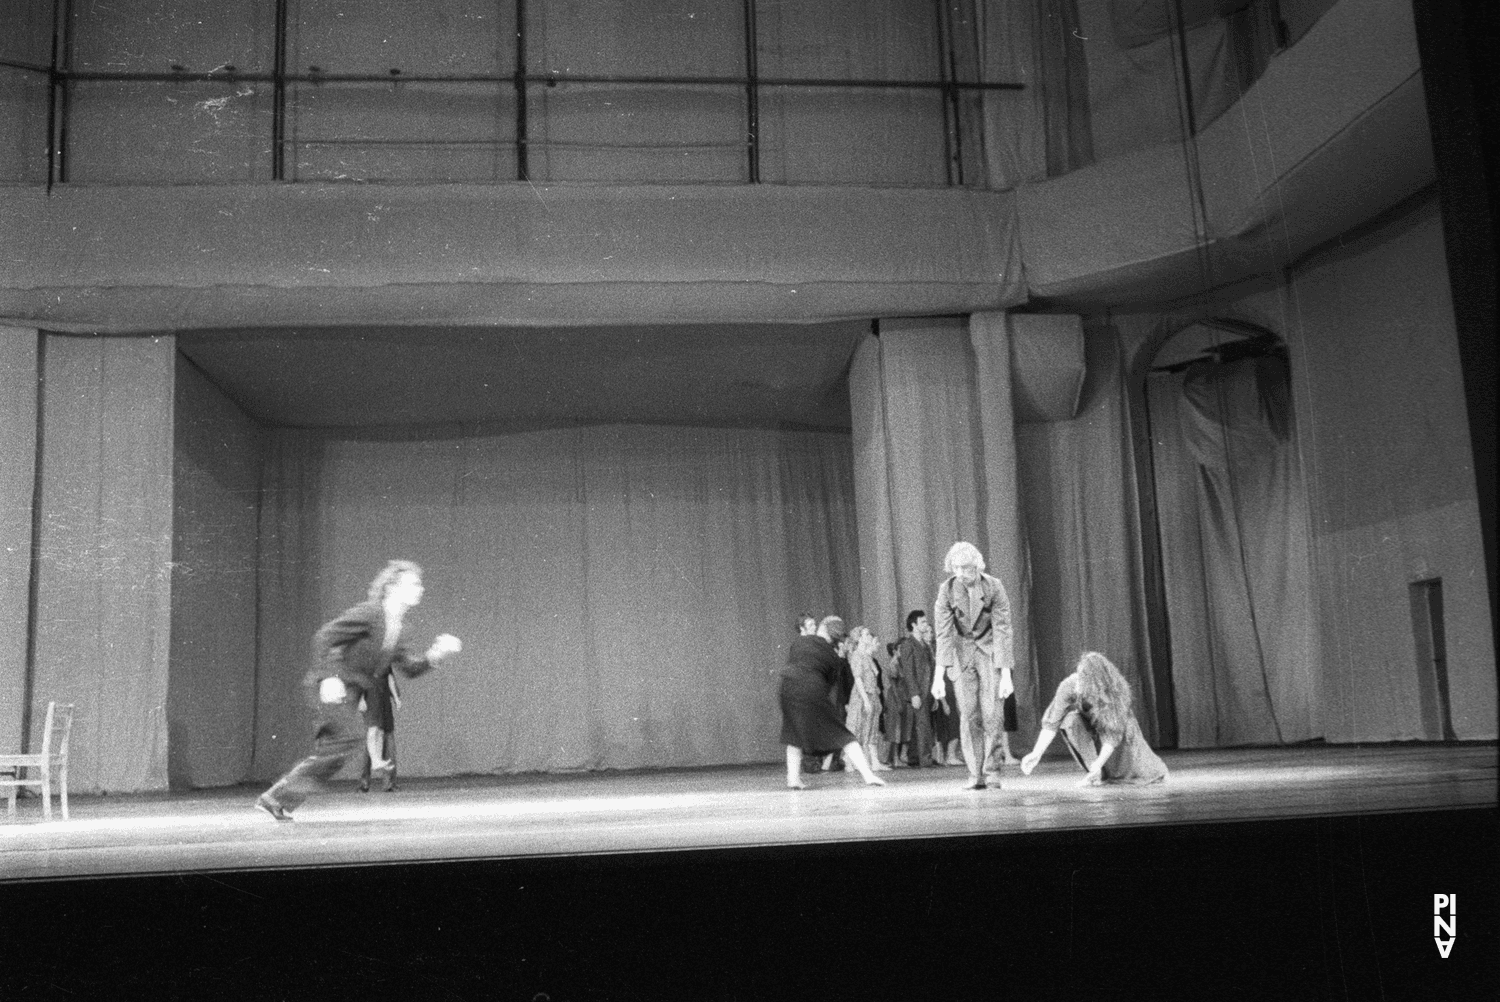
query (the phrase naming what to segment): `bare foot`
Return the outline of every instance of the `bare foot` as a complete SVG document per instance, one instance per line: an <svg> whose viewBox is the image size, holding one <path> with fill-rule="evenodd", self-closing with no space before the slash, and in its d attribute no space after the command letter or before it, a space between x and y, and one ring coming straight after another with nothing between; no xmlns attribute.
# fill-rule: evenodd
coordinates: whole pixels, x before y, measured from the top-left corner
<svg viewBox="0 0 1500 1002"><path fill-rule="evenodd" d="M371 760L371 773L391 770L393 764L391 760Z"/></svg>
<svg viewBox="0 0 1500 1002"><path fill-rule="evenodd" d="M807 784L799 778L793 779L787 779L787 787L790 789L807 789Z"/></svg>
<svg viewBox="0 0 1500 1002"><path fill-rule="evenodd" d="M871 786L886 786L887 784L884 779L872 773L865 777L864 784Z"/></svg>
<svg viewBox="0 0 1500 1002"><path fill-rule="evenodd" d="M878 772L885 771L892 771L892 766L877 762L871 765L871 769Z"/></svg>

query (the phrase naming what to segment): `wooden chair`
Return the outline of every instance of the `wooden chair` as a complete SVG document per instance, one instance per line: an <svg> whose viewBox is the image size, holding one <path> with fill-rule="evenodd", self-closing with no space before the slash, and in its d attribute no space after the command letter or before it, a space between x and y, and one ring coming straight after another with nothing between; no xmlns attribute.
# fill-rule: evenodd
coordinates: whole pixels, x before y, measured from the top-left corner
<svg viewBox="0 0 1500 1002"><path fill-rule="evenodd" d="M69 742L74 706L49 701L40 752L24 754L0 754L0 788L4 788L8 801L8 818L15 819L18 787L39 786L43 802L44 821L52 818L51 795L54 778L59 792L63 820L68 820L68 795L67 772ZM40 773L31 777L24 776L27 769Z"/></svg>

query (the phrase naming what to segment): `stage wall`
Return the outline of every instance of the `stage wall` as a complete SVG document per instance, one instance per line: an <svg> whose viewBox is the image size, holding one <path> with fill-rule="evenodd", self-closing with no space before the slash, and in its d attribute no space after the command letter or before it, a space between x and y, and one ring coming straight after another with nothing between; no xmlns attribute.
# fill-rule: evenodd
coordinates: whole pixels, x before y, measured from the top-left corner
<svg viewBox="0 0 1500 1002"><path fill-rule="evenodd" d="M248 777L253 754L258 530L263 430L180 353L176 356L170 669L166 708L169 734L168 775L173 788L232 785Z"/></svg>
<svg viewBox="0 0 1500 1002"><path fill-rule="evenodd" d="M1441 577L1453 726L1458 739L1492 739L1497 735L1495 662L1474 474L1442 233L1435 197L1411 204L1309 256L1272 289L1228 302L1203 305L1196 314L1116 317L1136 364L1172 331L1211 314L1258 323L1284 337L1290 349L1295 438L1307 493L1313 623L1309 659L1319 681L1310 696L1310 736L1336 742L1435 739L1423 719L1410 593L1412 581ZM1192 683L1191 666L1176 663L1177 687Z"/></svg>
<svg viewBox="0 0 1500 1002"><path fill-rule="evenodd" d="M1314 255L1292 271L1288 286L1256 302L1285 318L1311 509L1313 558L1325 684L1325 734L1332 741L1424 738L1409 592L1411 581L1441 576L1454 733L1461 739L1496 738L1496 674L1476 489L1441 223L1435 199L1405 214Z"/></svg>
<svg viewBox="0 0 1500 1002"><path fill-rule="evenodd" d="M409 620L409 637L423 649L437 631L458 634L466 649L434 673L405 684L398 728L401 769L411 775L687 766L775 761L780 757L777 679L799 610L860 617L850 446L847 434L612 424L502 435L471 427L385 435L277 430L268 437L261 518L255 777L269 780L306 752L311 734L302 681L317 626L364 597L367 584L388 558L414 559L425 567L426 598Z"/></svg>

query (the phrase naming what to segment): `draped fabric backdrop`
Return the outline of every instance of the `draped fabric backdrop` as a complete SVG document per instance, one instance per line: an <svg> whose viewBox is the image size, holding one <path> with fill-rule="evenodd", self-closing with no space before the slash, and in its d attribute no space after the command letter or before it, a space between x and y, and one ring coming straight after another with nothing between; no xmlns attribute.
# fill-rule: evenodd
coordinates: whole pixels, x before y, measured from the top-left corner
<svg viewBox="0 0 1500 1002"><path fill-rule="evenodd" d="M167 743L165 703L167 694L173 509L173 372L175 345L172 337L130 338L48 336L43 342L43 433L37 595L31 713L38 728L49 699L77 705L70 750L70 788L78 792L125 791L166 787Z"/></svg>
<svg viewBox="0 0 1500 1002"><path fill-rule="evenodd" d="M910 609L932 610L946 550L958 539L970 540L984 552L990 569L1006 587L1016 628L1016 683L1024 727L1032 726L1037 715L1034 669L1030 663L1024 542L1020 528L1015 469L1008 336L1004 315L987 315L970 323L960 319L888 320L857 349L850 375L856 486L860 523L861 578L867 623L883 637L898 636Z"/></svg>
<svg viewBox="0 0 1500 1002"><path fill-rule="evenodd" d="M35 330L0 327L0 538L6 542L0 548L0 623L10 624L0 631L0 751L20 751L26 714L26 674L32 545L32 507L35 485L39 333Z"/></svg>
<svg viewBox="0 0 1500 1002"><path fill-rule="evenodd" d="M1306 495L1296 446L1288 370L1281 359L1256 357L1222 365L1198 364L1181 373L1155 373L1148 382L1155 475L1179 742L1184 747L1287 743L1322 735L1318 720L1319 694Z"/></svg>
<svg viewBox="0 0 1500 1002"><path fill-rule="evenodd" d="M1044 708L1057 684L1071 672L1082 650L1099 650L1119 667L1134 689L1136 714L1147 739L1155 745L1159 738L1144 597L1139 509L1118 339L1112 329L1088 329L1085 344L1087 373L1078 415L1071 420L1017 425L1018 473L1031 565L1031 608L1038 666L1039 708Z"/></svg>
<svg viewBox="0 0 1500 1002"><path fill-rule="evenodd" d="M407 625L411 642L423 648L437 631L458 634L466 649L434 673L406 683L397 729L403 770L414 775L682 766L775 761L780 755L776 680L800 610L860 617L849 437L836 433L613 425L489 435L480 427L364 436L280 429L270 436L263 485L255 776L268 779L305 752L309 735L301 679L318 625L363 598L369 581L388 558L412 558L424 566L427 593Z"/></svg>

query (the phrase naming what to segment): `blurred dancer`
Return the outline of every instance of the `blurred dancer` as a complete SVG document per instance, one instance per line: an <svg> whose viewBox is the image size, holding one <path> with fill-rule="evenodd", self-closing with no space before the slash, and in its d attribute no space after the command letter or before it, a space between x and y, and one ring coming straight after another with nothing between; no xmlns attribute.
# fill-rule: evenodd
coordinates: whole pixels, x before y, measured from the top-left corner
<svg viewBox="0 0 1500 1002"><path fill-rule="evenodd" d="M390 561L371 583L366 600L320 628L316 638L318 662L303 678L317 718L313 750L256 800L256 806L280 821L291 821L291 812L354 757L374 743L358 707L362 697L368 702L391 670L412 678L431 670L446 655L461 650L461 642L451 635L441 634L422 657L413 657L400 640L405 613L420 603L423 592L420 567L408 561Z"/></svg>

